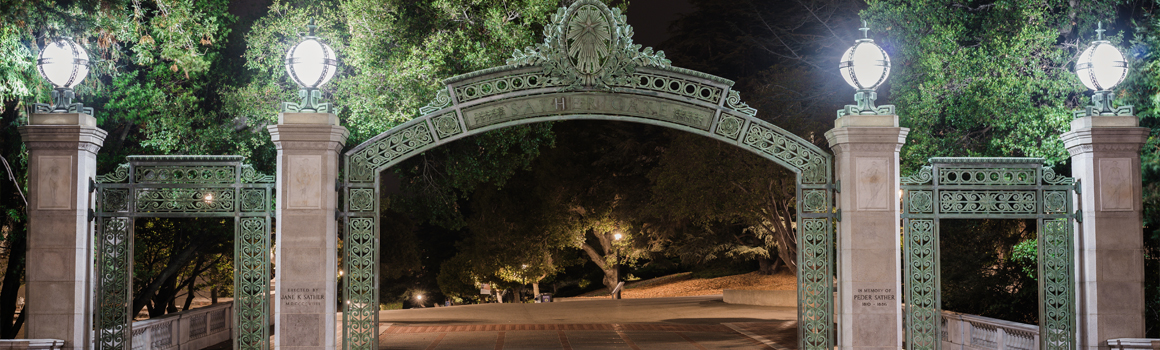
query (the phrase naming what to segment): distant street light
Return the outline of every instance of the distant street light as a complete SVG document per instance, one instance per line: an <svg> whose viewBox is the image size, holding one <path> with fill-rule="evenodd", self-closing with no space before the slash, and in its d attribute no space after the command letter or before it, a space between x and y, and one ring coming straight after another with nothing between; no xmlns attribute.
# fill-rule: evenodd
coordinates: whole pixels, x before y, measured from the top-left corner
<svg viewBox="0 0 1160 350"><path fill-rule="evenodd" d="M623 235L620 233L615 233L613 237L614 237L614 244L615 274L615 280L618 285L621 281L621 263L619 258L620 254L620 246L616 242L618 242L622 239ZM621 299L621 289L616 289L614 294L613 299Z"/></svg>
<svg viewBox="0 0 1160 350"><path fill-rule="evenodd" d="M303 40L287 51L285 65L287 72L294 82L300 86L299 96L301 103L283 102L283 112L298 113L331 113L330 103L319 103L322 96L319 87L329 81L335 74L337 65L337 58L334 51L326 44L320 41L314 36L314 32L317 27L312 19L308 27L308 32L304 35Z"/></svg>
<svg viewBox="0 0 1160 350"><path fill-rule="evenodd" d="M46 45L47 46L41 50L37 60L37 69L40 75L50 82L55 88L52 94L53 104L34 104L35 111L42 113L78 113L93 114L92 108L85 107L79 103L71 103L75 96L73 88L85 79L89 71L89 58L86 50L69 37L62 37Z"/></svg>
<svg viewBox="0 0 1160 350"><path fill-rule="evenodd" d="M1077 61L1075 71L1082 84L1094 91L1090 105L1084 111L1076 112L1076 117L1103 115L1103 116L1126 115L1133 115L1132 106L1125 106L1118 108L1112 108L1113 95L1112 90L1114 86L1122 82L1126 77L1129 68L1127 60L1120 50L1102 37L1104 30L1100 22L1096 30L1097 34L1097 40L1081 53Z"/></svg>
<svg viewBox="0 0 1160 350"><path fill-rule="evenodd" d="M890 69L890 59L886 52L868 37L868 28L864 20L861 30L865 38L857 40L855 45L849 48L843 55L839 63L840 74L848 84L857 90L855 95L856 105L848 105L843 109L838 111L838 116L864 114L872 115L879 114L894 114L894 107L889 105L879 107L875 106L876 90L888 77Z"/></svg>

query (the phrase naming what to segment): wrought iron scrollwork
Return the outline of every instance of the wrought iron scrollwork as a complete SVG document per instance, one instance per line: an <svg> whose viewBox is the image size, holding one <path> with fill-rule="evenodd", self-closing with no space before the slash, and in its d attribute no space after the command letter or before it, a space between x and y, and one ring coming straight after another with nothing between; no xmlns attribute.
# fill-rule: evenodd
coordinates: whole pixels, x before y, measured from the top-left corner
<svg viewBox="0 0 1160 350"><path fill-rule="evenodd" d="M983 218L1037 219L1038 223L1040 300L1040 349L1058 350L1075 349L1074 245L1072 231L1077 214L1071 214L1075 180L1057 175L1049 168L1043 166L1043 160L1034 158L931 158L932 165L909 177L901 179L905 192L902 217L904 224L907 330L907 349L940 349L940 316L938 252L938 221L940 217L962 219Z"/></svg>

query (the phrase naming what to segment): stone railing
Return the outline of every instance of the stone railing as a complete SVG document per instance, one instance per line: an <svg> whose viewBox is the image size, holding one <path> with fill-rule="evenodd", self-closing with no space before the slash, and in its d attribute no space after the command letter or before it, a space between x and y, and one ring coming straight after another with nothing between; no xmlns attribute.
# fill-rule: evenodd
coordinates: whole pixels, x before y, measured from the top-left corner
<svg viewBox="0 0 1160 350"><path fill-rule="evenodd" d="M15 350L59 350L64 348L64 341L56 339L5 339L0 341L0 350L6 350L10 349Z"/></svg>
<svg viewBox="0 0 1160 350"><path fill-rule="evenodd" d="M1020 323L973 315L944 311L942 315L942 348L947 350L972 349L1021 350L1039 350L1039 326Z"/></svg>
<svg viewBox="0 0 1160 350"><path fill-rule="evenodd" d="M156 318L134 322L132 326L132 350L199 350L231 339L232 302L225 302L214 305L166 315Z"/></svg>
<svg viewBox="0 0 1160 350"><path fill-rule="evenodd" d="M1113 350L1124 349L1151 349L1156 350L1160 349L1160 339L1130 338L1118 338L1116 339L1110 339L1106 341L1108 348Z"/></svg>

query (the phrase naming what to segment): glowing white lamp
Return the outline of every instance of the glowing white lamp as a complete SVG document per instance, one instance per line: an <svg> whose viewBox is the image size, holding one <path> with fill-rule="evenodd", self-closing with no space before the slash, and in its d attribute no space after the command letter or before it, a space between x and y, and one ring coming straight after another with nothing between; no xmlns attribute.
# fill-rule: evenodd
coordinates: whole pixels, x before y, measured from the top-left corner
<svg viewBox="0 0 1160 350"><path fill-rule="evenodd" d="M873 39L868 38L868 28L863 21L863 27L859 29L863 32L864 38L857 40L855 45L846 50L839 63L840 74L846 82L857 90L855 95L856 105L847 105L843 110L839 110L838 116L857 114L893 114L893 106L884 106L880 108L875 106L876 94L875 90L884 82L889 75L890 69L890 58L884 50L874 43Z"/></svg>
<svg viewBox="0 0 1160 350"><path fill-rule="evenodd" d="M299 86L309 89L316 89L330 80L335 74L337 63L334 51L327 45L321 42L312 36L308 36L306 39L294 46L287 52L285 66L288 74Z"/></svg>
<svg viewBox="0 0 1160 350"><path fill-rule="evenodd" d="M308 33L304 36L302 41L290 48L287 52L285 60L285 67L288 74L295 83L300 86L299 95L301 103L283 102L283 112L300 113L330 113L331 107L329 103L320 103L322 93L319 88L333 77L337 69L337 58L333 49L313 35L316 27L312 19L308 27Z"/></svg>
<svg viewBox="0 0 1160 350"><path fill-rule="evenodd" d="M1102 23L1098 23L1097 39L1079 55L1075 68L1076 75L1084 86L1094 91L1092 99L1093 106L1088 106L1083 112L1077 112L1077 116L1106 115L1131 115L1132 106L1113 108L1111 103L1113 98L1112 89L1126 78L1129 67L1128 61L1121 51L1108 41L1102 38L1102 33L1107 30L1102 29Z"/></svg>
<svg viewBox="0 0 1160 350"><path fill-rule="evenodd" d="M49 43L40 51L37 61L37 71L56 88L52 93L53 104L34 104L35 111L46 113L76 113L81 112L92 115L92 109L83 107L80 103L71 103L75 95L72 89L83 81L89 72L89 57L87 51L69 37L63 37Z"/></svg>

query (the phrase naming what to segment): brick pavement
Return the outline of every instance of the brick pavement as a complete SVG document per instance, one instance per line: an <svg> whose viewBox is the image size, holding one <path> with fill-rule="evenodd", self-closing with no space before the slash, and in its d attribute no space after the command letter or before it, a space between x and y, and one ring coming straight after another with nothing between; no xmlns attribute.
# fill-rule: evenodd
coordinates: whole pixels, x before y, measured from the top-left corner
<svg viewBox="0 0 1160 350"><path fill-rule="evenodd" d="M674 350L747 349L771 349L784 350L796 347L796 324L791 321L753 322L709 325L701 324L511 324L415 325L398 324L389 326L380 334L380 349L423 350L455 349L460 350L484 349L491 350L541 349L585 350L590 349Z"/></svg>

